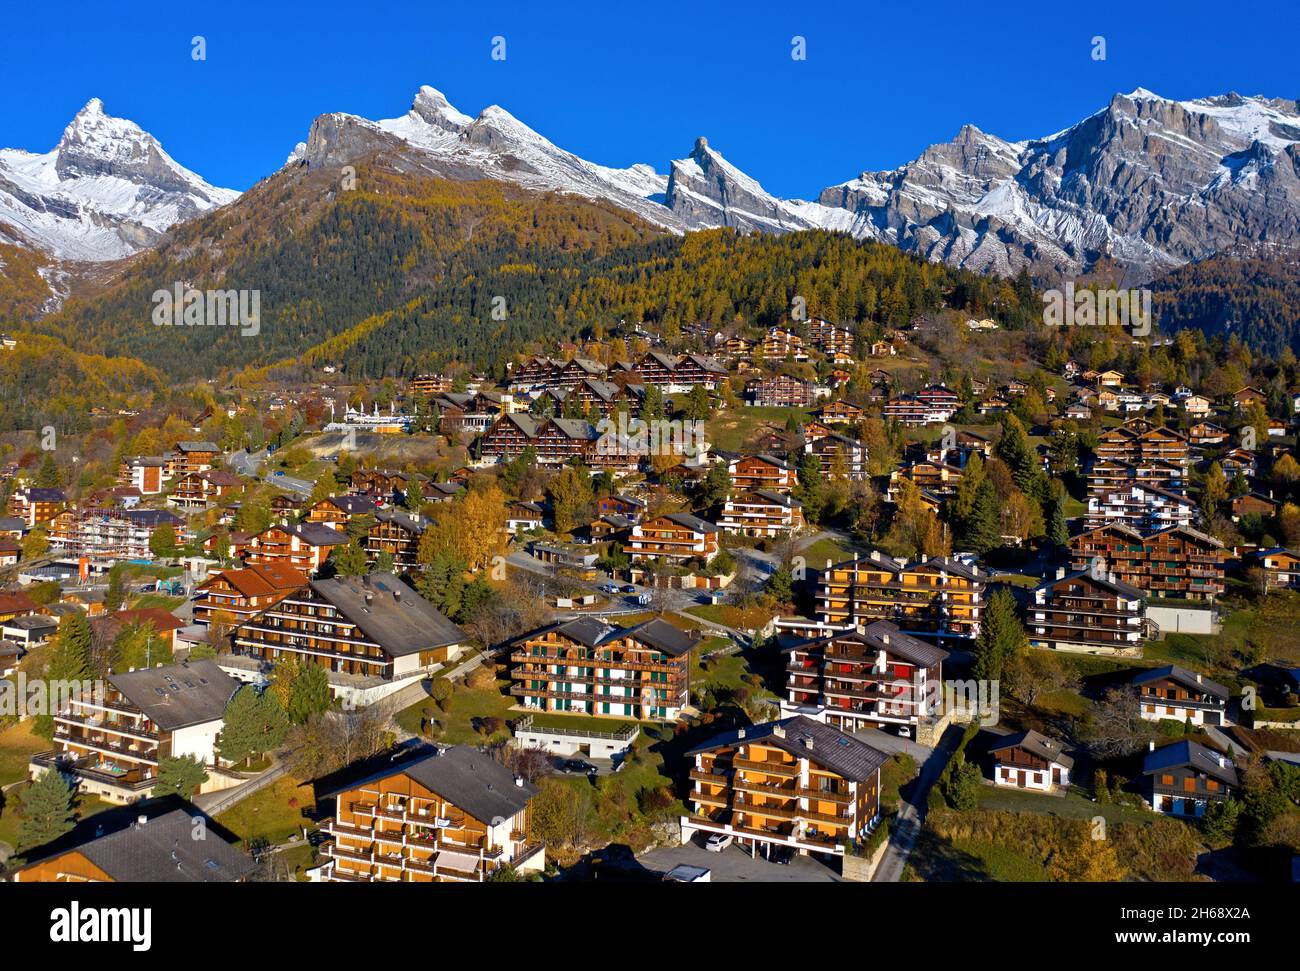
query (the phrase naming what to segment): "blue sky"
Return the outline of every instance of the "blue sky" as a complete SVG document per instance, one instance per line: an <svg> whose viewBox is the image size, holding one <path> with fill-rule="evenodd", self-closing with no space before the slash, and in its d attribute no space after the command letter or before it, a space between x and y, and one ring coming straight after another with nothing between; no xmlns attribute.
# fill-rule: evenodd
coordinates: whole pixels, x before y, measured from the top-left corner
<svg viewBox="0 0 1300 971"><path fill-rule="evenodd" d="M697 134L777 194L807 198L866 169L893 168L969 123L1011 140L1051 133L1101 108L1113 93L1143 86L1168 97L1189 98L1227 92L1300 97L1294 52L1300 5L1289 2L1274 9L1193 2L998 3L691 3L617 4L332 2L272 3L70 3L10 5L0 40L0 146L47 151L78 108L94 95L103 99L109 113L134 120L157 136L171 155L215 184L243 189L276 169L320 112L346 111L374 118L402 115L420 84L432 84L469 115L497 102L562 147L607 165L647 162L666 172L668 160L688 153ZM191 60L191 37L206 38L207 60ZM791 37L806 37L807 60L791 59ZM1106 61L1091 58L1091 38L1106 37ZM492 37L506 38L506 60L491 59Z"/></svg>

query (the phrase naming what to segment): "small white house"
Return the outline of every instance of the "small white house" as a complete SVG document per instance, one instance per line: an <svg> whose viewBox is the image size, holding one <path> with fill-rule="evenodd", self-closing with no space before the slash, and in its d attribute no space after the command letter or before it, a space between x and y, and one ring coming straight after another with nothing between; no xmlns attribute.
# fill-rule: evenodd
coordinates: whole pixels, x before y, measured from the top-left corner
<svg viewBox="0 0 1300 971"><path fill-rule="evenodd" d="M1074 759L1064 754L1061 743L1030 730L1003 737L994 743L989 752L993 760L993 782L999 786L1049 792L1069 784Z"/></svg>

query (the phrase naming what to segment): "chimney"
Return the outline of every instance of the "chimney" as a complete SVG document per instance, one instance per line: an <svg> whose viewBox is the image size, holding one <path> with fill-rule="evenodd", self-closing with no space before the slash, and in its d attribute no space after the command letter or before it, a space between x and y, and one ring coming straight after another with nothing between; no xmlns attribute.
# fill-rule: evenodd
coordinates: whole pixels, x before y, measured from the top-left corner
<svg viewBox="0 0 1300 971"><path fill-rule="evenodd" d="M803 746L810 751L814 749L814 739L810 736L805 736L802 740Z"/></svg>
<svg viewBox="0 0 1300 971"><path fill-rule="evenodd" d="M393 589L393 597L395 601L400 603L401 599L401 591L397 589Z"/></svg>
<svg viewBox="0 0 1300 971"><path fill-rule="evenodd" d="M148 822L148 818L146 814L141 814L137 816L136 825L137 828L141 828L145 826Z"/></svg>
<svg viewBox="0 0 1300 971"><path fill-rule="evenodd" d="M514 783L516 787L522 788L524 785L524 780L521 776L517 775L514 778Z"/></svg>
<svg viewBox="0 0 1300 971"><path fill-rule="evenodd" d="M742 727L738 729L738 738L742 739L746 737L746 728Z"/></svg>
<svg viewBox="0 0 1300 971"><path fill-rule="evenodd" d="M1148 750L1154 752L1156 747L1154 740L1149 741Z"/></svg>
<svg viewBox="0 0 1300 971"><path fill-rule="evenodd" d="M1060 579L1064 578L1066 571L1064 566L1058 566L1056 570L1056 579Z"/></svg>
<svg viewBox="0 0 1300 971"><path fill-rule="evenodd" d="M370 605L373 603L374 597L373 593L367 592L364 597L365 605Z"/></svg>
<svg viewBox="0 0 1300 971"><path fill-rule="evenodd" d="M1196 680L1198 684L1203 683L1203 675L1199 671L1196 675Z"/></svg>
<svg viewBox="0 0 1300 971"><path fill-rule="evenodd" d="M779 724L773 726L772 733L774 737L783 739L785 736L785 730L783 726Z"/></svg>

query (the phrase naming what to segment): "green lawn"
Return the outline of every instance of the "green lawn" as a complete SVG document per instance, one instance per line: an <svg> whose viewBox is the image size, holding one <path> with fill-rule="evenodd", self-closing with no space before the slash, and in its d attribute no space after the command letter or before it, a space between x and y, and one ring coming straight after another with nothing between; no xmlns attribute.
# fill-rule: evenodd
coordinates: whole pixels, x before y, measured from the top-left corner
<svg viewBox="0 0 1300 971"><path fill-rule="evenodd" d="M130 605L132 609L143 609L157 607L171 612L184 603L187 598L152 593L139 595Z"/></svg>
<svg viewBox="0 0 1300 971"><path fill-rule="evenodd" d="M494 717L501 719L503 728L492 737L505 739L510 737L509 729L504 727L506 720L519 717L519 713L511 711L515 699L501 690L505 682L499 682L496 688L473 689L458 681L446 711L441 710L431 698L423 699L396 714L395 719L401 727L414 734L419 734L424 708L435 709L435 718L442 727L442 732L435 737L438 742L448 744L481 744L490 740L474 728L475 719Z"/></svg>
<svg viewBox="0 0 1300 971"><path fill-rule="evenodd" d="M792 414L801 425L809 419L809 409L740 406L719 413L709 420L706 427L707 439L713 448L729 451L739 451L769 430L783 431Z"/></svg>
<svg viewBox="0 0 1300 971"><path fill-rule="evenodd" d="M18 836L22 823L19 798L22 787L16 787L6 791L4 804L0 811L0 841L12 847L18 847ZM79 795L75 797L73 803L74 821L78 823L100 812L116 807L95 797Z"/></svg>
<svg viewBox="0 0 1300 971"><path fill-rule="evenodd" d="M1075 819L1090 819L1100 815L1110 823L1122 822L1149 823L1153 818L1153 814L1141 808L1113 803L1103 804L1094 802L1072 790L1062 797L1024 790L990 786L981 786L979 797L979 808L989 810L1043 814Z"/></svg>
<svg viewBox="0 0 1300 971"><path fill-rule="evenodd" d="M229 810L216 817L216 821L241 840L248 841L264 840L272 844L282 843L296 833L300 833L307 822L302 813L304 808L309 809L314 805L313 789L290 776L284 776L238 803Z"/></svg>
<svg viewBox="0 0 1300 971"><path fill-rule="evenodd" d="M822 538L800 550L798 555L803 556L809 568L822 569L828 560L833 564L842 562L852 558L853 551L828 538Z"/></svg>
<svg viewBox="0 0 1300 971"><path fill-rule="evenodd" d="M583 715L568 715L557 713L540 713L533 714L533 727L538 728L561 729L584 731L598 731L604 733L617 733L628 726L640 724L634 720L601 717L597 718Z"/></svg>
<svg viewBox="0 0 1300 971"><path fill-rule="evenodd" d="M32 755L42 751L48 751L54 747L50 741L32 734L31 729L34 722L30 719L0 730L0 787L16 782L27 777L29 760Z"/></svg>

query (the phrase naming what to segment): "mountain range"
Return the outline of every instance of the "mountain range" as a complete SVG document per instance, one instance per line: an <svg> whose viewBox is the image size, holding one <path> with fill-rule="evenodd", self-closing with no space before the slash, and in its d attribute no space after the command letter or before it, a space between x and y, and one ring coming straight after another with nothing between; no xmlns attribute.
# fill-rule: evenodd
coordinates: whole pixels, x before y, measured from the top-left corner
<svg viewBox="0 0 1300 971"><path fill-rule="evenodd" d="M1191 262L1245 245L1292 246L1300 237L1300 103L1232 94L1189 101L1169 100L1142 89L1114 96L1104 108L1063 131L1026 141L1006 141L967 124L952 141L929 146L918 158L890 171L871 172L823 189L811 200L782 199L770 194L701 137L686 156L668 162L666 173L647 163L619 169L600 165L562 149L497 105L470 117L431 87L422 87L405 115L381 121L336 112L319 116L273 179L288 180L353 164L379 153L398 170L461 181L490 179L609 203L669 232L724 226L767 233L823 228L890 244L929 260L984 273L1011 275L1025 269L1042 282L1083 274L1099 263L1118 268L1129 282L1146 281ZM93 98L67 127L55 148L45 154L0 149L0 246L27 247L49 261L40 274L56 291L62 270L125 258L154 246L169 229L234 201L239 193L215 187L168 156L156 139L131 122L109 116Z"/></svg>

